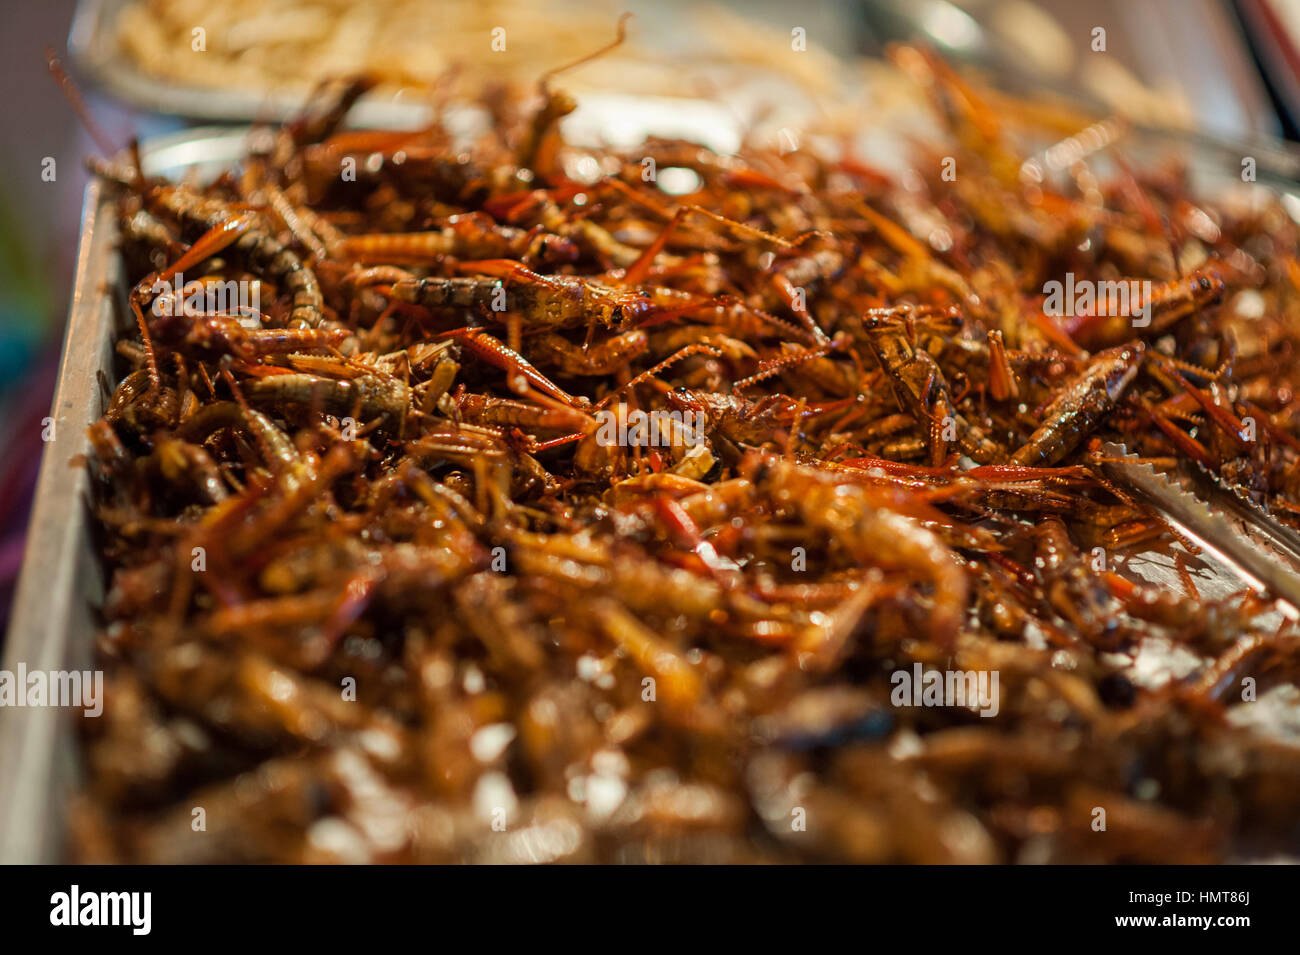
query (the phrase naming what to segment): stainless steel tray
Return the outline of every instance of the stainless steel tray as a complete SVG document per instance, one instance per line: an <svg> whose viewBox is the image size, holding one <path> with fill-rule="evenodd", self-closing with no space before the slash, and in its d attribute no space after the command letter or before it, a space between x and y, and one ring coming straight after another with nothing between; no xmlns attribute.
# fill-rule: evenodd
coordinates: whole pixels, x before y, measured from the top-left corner
<svg viewBox="0 0 1300 955"><path fill-rule="evenodd" d="M129 0L80 0L68 38L68 52L79 71L120 100L141 110L213 121L283 121L298 113L310 92L309 88L260 91L235 88L223 89L186 85L180 77L177 82L163 81L142 71L122 52L117 41L117 20ZM374 96L359 101L351 116L357 124L374 127L394 127L427 122L430 112L424 104Z"/></svg>
<svg viewBox="0 0 1300 955"><path fill-rule="evenodd" d="M117 38L117 21L129 0L80 0L69 34L68 49L71 61L92 83L127 104L145 111L206 120L239 123L273 123L295 118L313 92L308 85L260 90L235 88L219 89L185 84L183 75L172 83L147 74L122 53ZM739 141L738 122L743 116L752 119L762 100L762 90L742 90L729 98L729 105L692 98L638 94L589 93L581 96L579 110L565 120L566 138L571 142L594 142L603 137L625 142L642 120L652 123L656 135L668 137L690 135L720 152L734 151ZM361 98L350 111L346 125L363 128L418 128L432 119L431 106L408 95L378 92ZM452 135L475 136L486 121L486 111L468 104L453 109L444 119ZM634 129L629 129L625 118L632 113Z"/></svg>
<svg viewBox="0 0 1300 955"><path fill-rule="evenodd" d="M96 181L86 191L74 287L53 409L55 432L42 461L26 553L1 667L13 673L21 661L30 670L82 669L90 665L105 586L88 508L89 481L83 458L90 453L86 427L102 414L108 397L99 381L115 384L113 343L132 323L126 318L124 278L117 246L118 231L112 200ZM64 851L66 800L80 780L76 709L0 707L0 863L57 862ZM740 136L735 116L700 104L695 112L649 100L632 104L619 97L587 99L573 131L604 139L613 127L629 138L648 134L690 136L726 151ZM247 129L208 127L159 138L141 144L142 161L148 174L209 177L237 162L246 151ZM1300 740L1300 691L1253 704L1245 719L1260 732ZM1197 659L1175 647L1144 646L1132 666L1132 678L1145 684L1183 675L1197 665ZM1119 570L1140 580L1177 590L1181 585L1170 554L1162 549L1128 555ZM1207 557L1189 562L1200 592L1210 600L1239 589L1241 583Z"/></svg>
<svg viewBox="0 0 1300 955"><path fill-rule="evenodd" d="M21 661L31 670L79 669L89 664L95 625L95 606L104 591L101 569L91 544L90 514L83 503L88 493L88 471L77 463L89 449L85 427L102 412L105 400L96 376L112 370L113 341L119 325L117 308L105 289L121 285L121 264L114 250L116 228L112 211L98 183L92 183L86 192L74 290L53 408L54 438L45 450L31 521L27 550L5 647L4 668L13 674ZM57 858L64 821L62 807L76 776L75 720L81 711L41 707L0 709L0 863L46 862Z"/></svg>
<svg viewBox="0 0 1300 955"><path fill-rule="evenodd" d="M309 88L260 91L241 89L215 89L162 81L141 71L122 54L116 40L116 21L128 0L80 0L69 35L68 50L73 63L92 83L128 104L145 111L215 121L241 123L277 123L297 117L312 92ZM742 121L751 117L755 105L743 97L729 104L682 97L599 93L582 95L578 109L563 121L566 141L582 145L635 142L651 131L657 136L691 138L719 152L732 152L739 146ZM377 94L364 97L349 111L346 126L360 128L418 128L430 122L433 113L427 104ZM486 111L472 103L450 107L442 119L451 134L469 140L482 132L489 118ZM889 149L870 142L876 153L873 157L889 164Z"/></svg>

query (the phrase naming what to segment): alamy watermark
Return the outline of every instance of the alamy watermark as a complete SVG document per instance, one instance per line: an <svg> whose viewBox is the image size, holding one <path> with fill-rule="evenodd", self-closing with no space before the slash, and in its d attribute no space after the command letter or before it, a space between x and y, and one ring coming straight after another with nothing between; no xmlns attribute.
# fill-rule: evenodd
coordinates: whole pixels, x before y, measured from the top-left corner
<svg viewBox="0 0 1300 955"><path fill-rule="evenodd" d="M68 892L57 892L51 895L50 924L54 926L130 926L134 935L149 935L151 930L151 892L147 891L82 891L79 885L73 884Z"/></svg>
<svg viewBox="0 0 1300 955"><path fill-rule="evenodd" d="M1151 280L1113 280L1109 281L1077 280L1072 272L1066 272L1064 282L1053 280L1046 282L1043 287L1044 296L1043 313L1054 317L1069 316L1118 316L1132 318L1134 327L1145 327L1150 324L1152 285Z"/></svg>
<svg viewBox="0 0 1300 955"><path fill-rule="evenodd" d="M974 670L925 670L918 661L910 670L895 670L889 680L894 687L889 698L893 706L958 707L976 710L981 717L995 717L999 710L998 671Z"/></svg>
<svg viewBox="0 0 1300 955"><path fill-rule="evenodd" d="M148 291L156 297L151 305L154 317L196 317L201 315L226 313L253 320L260 314L260 282L243 280L214 280L185 282L183 274L177 272L170 284L161 280L155 281Z"/></svg>
<svg viewBox="0 0 1300 955"><path fill-rule="evenodd" d="M627 405L619 404L613 409L602 409L594 414L598 424L594 437L600 446L640 447L696 447L706 443L706 420L705 415L691 411L654 410L649 412L638 409L629 410Z"/></svg>
<svg viewBox="0 0 1300 955"><path fill-rule="evenodd" d="M103 711L103 672L98 670L73 671L59 671L28 670L25 663L19 662L16 671L0 670L0 707L82 707L86 717L99 717Z"/></svg>

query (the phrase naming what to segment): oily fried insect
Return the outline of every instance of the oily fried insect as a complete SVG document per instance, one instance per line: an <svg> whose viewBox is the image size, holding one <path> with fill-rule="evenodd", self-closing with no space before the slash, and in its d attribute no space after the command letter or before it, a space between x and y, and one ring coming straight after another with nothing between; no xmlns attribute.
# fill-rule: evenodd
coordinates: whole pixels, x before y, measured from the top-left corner
<svg viewBox="0 0 1300 955"><path fill-rule="evenodd" d="M871 314L864 321L864 330L871 349L891 379L901 404L921 421L929 423L932 460L937 463L943 459L945 443L944 430L950 426L955 428L956 441L971 458L981 463L991 463L999 453L997 447L983 430L969 422L954 405L941 368L929 353L912 345L907 339L905 328L891 317Z"/></svg>
<svg viewBox="0 0 1300 955"><path fill-rule="evenodd" d="M478 263L462 263L462 270L472 269L490 277L429 278L402 280L393 284L392 295L400 301L433 309L459 308L517 315L532 325L560 327L597 323L607 327L623 327L671 310L683 310L694 303L689 296L666 289L619 289L594 280L558 275L544 276L533 272L518 263L502 260L491 260Z"/></svg>
<svg viewBox="0 0 1300 955"><path fill-rule="evenodd" d="M104 718L83 727L84 780L69 823L71 856L97 862L1200 862L1298 851L1300 748L1256 732L1294 693L1300 668L1296 631L1256 593L1212 590L1209 557L1099 471L1099 447L1113 440L1162 470L1197 467L1300 527L1300 229L1278 202L1220 203L1195 195L1178 169L1095 162L1125 144L1119 124L1081 125L983 89L923 50L891 52L936 108L943 151L919 145L906 180L875 168L831 136L746 137L731 156L675 138L613 148L569 141L563 120L577 101L548 78L536 90L486 90L489 127L467 139L441 104L420 129L344 129L341 121L367 81L343 80L227 175L184 183L143 176L134 157L98 166L113 181L130 320L104 381L104 414L88 426L92 496L106 585L96 649L108 690ZM1058 313L1047 298L1064 274L1107 306ZM258 305L218 297L229 282L258 292ZM665 187L671 167L694 172L688 194ZM1137 580L1152 564L1169 568L1175 587ZM209 811L206 833L189 825L195 805Z"/></svg>
<svg viewBox="0 0 1300 955"><path fill-rule="evenodd" d="M324 324L323 301L316 275L292 249L262 228L248 228L231 244L230 251L241 256L250 270L283 287L291 294L291 309L287 323L291 327L317 328ZM201 194L188 186L157 183L137 179L134 174L106 164L92 164L92 168L102 176L116 180L129 189L138 190L145 208L156 217L170 218L179 224L181 233L196 237L232 222L239 214L226 200ZM128 235L138 235L138 229L128 229Z"/></svg>
<svg viewBox="0 0 1300 955"><path fill-rule="evenodd" d="M1100 352L1079 375L1062 389L1043 412L1044 423L1032 433L1028 441L1011 456L1011 463L1018 466L1042 466L1054 464L1074 448L1097 427L1114 408L1135 377L1144 356L1145 347L1141 341Z"/></svg>

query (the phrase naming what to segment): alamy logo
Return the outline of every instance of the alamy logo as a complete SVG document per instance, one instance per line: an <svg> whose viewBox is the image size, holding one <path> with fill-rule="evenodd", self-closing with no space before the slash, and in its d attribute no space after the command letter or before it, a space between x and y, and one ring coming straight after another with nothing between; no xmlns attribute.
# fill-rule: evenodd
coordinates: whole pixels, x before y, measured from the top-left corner
<svg viewBox="0 0 1300 955"><path fill-rule="evenodd" d="M998 671L924 670L920 662L913 664L912 670L896 670L891 675L890 682L894 686L890 698L893 706L958 707L976 709L981 717L995 717L1000 709L998 687Z"/></svg>
<svg viewBox="0 0 1300 955"><path fill-rule="evenodd" d="M99 717L103 710L103 671L54 671L28 670L25 663L19 662L16 672L0 669L0 707L82 707L86 717Z"/></svg>
<svg viewBox="0 0 1300 955"><path fill-rule="evenodd" d="M50 924L56 926L131 926L134 935L148 935L151 930L151 893L147 891L117 892L81 892L78 885L73 884L68 892L56 892L51 897Z"/></svg>
<svg viewBox="0 0 1300 955"><path fill-rule="evenodd" d="M155 297L151 309L154 317L195 317L207 314L231 314L250 319L260 314L260 283L240 280L216 280L185 282L182 273L177 272L170 283L157 280L149 290Z"/></svg>
<svg viewBox="0 0 1300 955"><path fill-rule="evenodd" d="M705 443L705 416L691 411L656 410L648 412L638 409L628 410L628 405L620 404L614 409L603 409L595 413L598 426L594 437L600 446L641 447L695 447Z"/></svg>
<svg viewBox="0 0 1300 955"><path fill-rule="evenodd" d="M1043 313L1054 317L1071 316L1119 316L1132 318L1134 327L1146 327L1150 322L1152 284L1150 280L1122 280L1108 281L1076 280L1072 272L1066 272L1064 283L1054 280L1046 282L1043 287L1044 296Z"/></svg>

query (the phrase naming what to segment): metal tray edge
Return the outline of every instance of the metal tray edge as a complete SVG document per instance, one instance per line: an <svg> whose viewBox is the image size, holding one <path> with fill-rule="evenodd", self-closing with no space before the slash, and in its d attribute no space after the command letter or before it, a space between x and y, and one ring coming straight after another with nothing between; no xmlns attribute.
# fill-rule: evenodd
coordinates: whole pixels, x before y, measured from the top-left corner
<svg viewBox="0 0 1300 955"><path fill-rule="evenodd" d="M114 318L112 297L104 291L116 282L119 265L113 253L116 227L102 184L93 181L86 189L74 287L53 405L54 439L45 447L29 529L29 547L18 583L12 618L4 647L3 668L13 674L21 661L30 671L89 666L93 637L92 590L97 589L98 565L80 544L88 539L90 515L85 505L90 476L78 457L91 450L85 427L102 413L104 401L97 374L111 363ZM62 807L50 802L70 776L57 763L72 751L55 743L61 734L72 734L79 711L47 707L3 707L0 715L0 863L42 863L56 858L64 825ZM92 627L80 641L77 629Z"/></svg>

